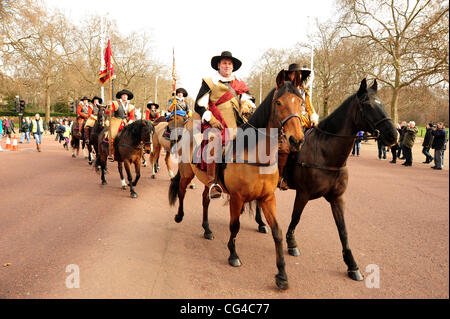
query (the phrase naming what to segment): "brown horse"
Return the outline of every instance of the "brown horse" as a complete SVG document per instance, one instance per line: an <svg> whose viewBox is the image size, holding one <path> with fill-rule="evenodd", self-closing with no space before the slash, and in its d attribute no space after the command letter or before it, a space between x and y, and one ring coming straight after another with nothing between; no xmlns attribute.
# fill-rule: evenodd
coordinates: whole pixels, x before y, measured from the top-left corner
<svg viewBox="0 0 450 319"><path fill-rule="evenodd" d="M88 159L89 165L92 165L93 159L93 154L95 151L95 156L98 156L98 136L102 131L104 128L106 119L105 110L105 106L103 105L98 105L98 108L97 119L94 124L94 125L90 130L89 136L89 140L87 144L88 155Z"/></svg>
<svg viewBox="0 0 450 319"><path fill-rule="evenodd" d="M114 158L118 163L118 169L121 179L122 187L125 191L127 185L124 178L122 165L124 165L127 174L128 184L130 188L130 196L133 198L137 198L137 194L134 189L140 177L140 171L141 159L144 150L149 154L152 150L152 135L154 132L154 128L150 121L144 120L138 120L124 127L119 133L114 140ZM98 163L101 167L101 179L103 185L107 184L105 177L105 173L107 158L109 150L109 144L104 141L106 132L109 130L105 128L98 137L99 149ZM136 176L134 181L132 180L131 169L131 164L134 164Z"/></svg>
<svg viewBox="0 0 450 319"><path fill-rule="evenodd" d="M171 148L173 144L172 140L178 139L181 136L186 120L183 116L178 115L174 115L174 117L167 122L162 121L158 123L155 127L155 133L153 136L153 144L154 148L150 155L150 162L152 170L152 179L156 178L157 169L158 165L158 160L162 149L166 150L165 161L168 171L169 177L172 178L175 176L174 172L172 168L171 154ZM171 130L171 134L173 138L169 139L163 136L166 129L168 125Z"/></svg>
<svg viewBox="0 0 450 319"><path fill-rule="evenodd" d="M72 148L72 157L74 158L79 155L80 145L81 142L81 147L84 153L84 151L86 146L86 142L84 138L83 129L80 124L81 123L77 120L73 122L71 132L71 139L70 143ZM87 158L87 156L85 153L85 158Z"/></svg>
<svg viewBox="0 0 450 319"><path fill-rule="evenodd" d="M302 99L299 90L289 82L283 82L265 98L247 123L242 126L244 133L250 132L258 133L257 145L246 145L241 153L233 155L232 160L220 165L219 172L220 179L218 182L230 198L230 235L228 246L230 253L228 260L230 265L237 267L242 264L236 252L235 242L240 226L239 220L244 203L256 200L261 207L272 231L275 244L278 273L275 277L277 286L282 289L287 289L288 284L282 248L282 233L276 218L276 199L274 193L276 189L278 180L278 171L276 163L279 136L285 136L292 151L299 151L303 135L300 119L300 114ZM204 237L208 239L213 238L208 221L208 207L210 202L207 173L199 169L196 164L192 163L193 153L193 138L186 134L190 143L190 158L188 163L183 160L179 165L179 170L175 178L171 182L169 190L169 203L174 206L177 195L179 200L178 214L174 217L176 222L181 222L184 216L183 203L187 185L195 175L205 186L203 194L203 219ZM275 164L271 165L261 161L261 149L275 158ZM229 149L233 149L239 145L246 134L237 134ZM253 156L255 160L251 163L248 159ZM276 134L270 135L275 130ZM186 129L190 129L188 124Z"/></svg>
<svg viewBox="0 0 450 319"><path fill-rule="evenodd" d="M300 253L295 238L294 232L307 201L323 197L330 203L334 219L337 226L343 250L343 258L348 268L348 276L354 280L362 280L363 276L359 270L349 246L344 218L344 196L348 183L348 171L346 167L346 162L350 153L358 131L365 131L380 135L385 145L394 145L397 140L397 132L391 120L387 115L382 102L377 96L377 81L369 89L364 78L357 93L350 96L331 114L320 122L318 126L306 134L304 144L299 152L291 155L284 170L286 180L291 189L296 189L296 194L292 217L286 236L289 254L297 257Z"/></svg>

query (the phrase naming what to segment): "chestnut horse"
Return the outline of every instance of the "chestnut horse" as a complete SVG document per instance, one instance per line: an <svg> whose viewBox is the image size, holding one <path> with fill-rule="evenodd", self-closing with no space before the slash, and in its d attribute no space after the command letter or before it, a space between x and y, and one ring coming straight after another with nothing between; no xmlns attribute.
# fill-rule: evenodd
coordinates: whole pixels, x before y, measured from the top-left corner
<svg viewBox="0 0 450 319"><path fill-rule="evenodd" d="M302 100L301 94L291 82L286 81L279 84L276 91L272 90L250 118L248 122L241 127L245 132L249 131L258 132L259 139L254 146L247 145L240 154L235 154L231 161L226 162L226 168L222 163L217 168L220 178L218 182L230 198L230 235L228 246L230 253L228 260L230 265L235 267L240 266L241 262L236 252L235 242L240 226L239 220L244 203L256 200L262 209L271 229L275 244L278 273L275 277L277 286L282 289L288 289L288 283L282 247L282 233L276 218L276 199L274 193L276 189L278 180L278 172L276 161L279 136L285 136L292 151L298 151L303 139L303 132L300 119ZM205 186L203 193L203 219L204 237L208 239L213 238L208 222L208 207L210 203L207 172L199 170L196 164L192 163L193 153L193 138L191 137L189 124L198 125L191 121L186 126L187 131L183 137L183 142L186 135L190 143L190 152L188 162L182 161L179 165L178 174L172 179L169 191L169 203L174 206L177 195L179 200L178 214L174 217L176 222L181 222L184 216L183 203L187 185L195 175ZM261 162L259 153L263 149L275 158L273 165ZM244 134L238 134L236 139L230 143L233 148L239 143L238 139ZM252 156L257 161L246 160ZM276 131L278 133L271 136L271 131Z"/></svg>

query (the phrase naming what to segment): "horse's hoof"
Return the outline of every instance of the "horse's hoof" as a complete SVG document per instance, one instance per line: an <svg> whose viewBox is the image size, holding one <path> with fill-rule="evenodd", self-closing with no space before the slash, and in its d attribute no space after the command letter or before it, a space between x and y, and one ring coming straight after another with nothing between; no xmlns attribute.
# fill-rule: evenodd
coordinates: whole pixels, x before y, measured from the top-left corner
<svg viewBox="0 0 450 319"><path fill-rule="evenodd" d="M277 287L283 290L289 289L288 288L288 281L280 276L278 273L275 277L276 279L276 283Z"/></svg>
<svg viewBox="0 0 450 319"><path fill-rule="evenodd" d="M349 270L348 272L348 276L353 280L358 281L362 281L364 278L359 269L355 270Z"/></svg>
<svg viewBox="0 0 450 319"><path fill-rule="evenodd" d="M183 219L183 217L177 214L174 219L176 223L180 223Z"/></svg>
<svg viewBox="0 0 450 319"><path fill-rule="evenodd" d="M155 173L154 175L153 173L151 176L152 179L155 179L156 177Z"/></svg>
<svg viewBox="0 0 450 319"><path fill-rule="evenodd" d="M122 188L121 186L122 190L126 190L126 186L122 186Z"/></svg>
<svg viewBox="0 0 450 319"><path fill-rule="evenodd" d="M213 240L214 238L214 236L212 232L208 233L205 232L204 234L204 238L209 240Z"/></svg>
<svg viewBox="0 0 450 319"><path fill-rule="evenodd" d="M106 181L102 181L102 185L106 185L108 183Z"/></svg>
<svg viewBox="0 0 450 319"><path fill-rule="evenodd" d="M72 154L72 158L76 158L75 154Z"/></svg>
<svg viewBox="0 0 450 319"><path fill-rule="evenodd" d="M137 193L134 192L130 194L131 198L137 198L138 197Z"/></svg>
<svg viewBox="0 0 450 319"><path fill-rule="evenodd" d="M87 163L90 165L92 165L92 162L90 161Z"/></svg>
<svg viewBox="0 0 450 319"><path fill-rule="evenodd" d="M237 259L229 259L229 264L234 267L239 267L241 266L241 262L240 262L239 258L235 258Z"/></svg>
<svg viewBox="0 0 450 319"><path fill-rule="evenodd" d="M267 234L269 231L267 226L259 226L258 229L259 232L262 233Z"/></svg>
<svg viewBox="0 0 450 319"><path fill-rule="evenodd" d="M300 250L296 247L294 248L288 248L288 251L289 255L294 256L296 257L300 255Z"/></svg>

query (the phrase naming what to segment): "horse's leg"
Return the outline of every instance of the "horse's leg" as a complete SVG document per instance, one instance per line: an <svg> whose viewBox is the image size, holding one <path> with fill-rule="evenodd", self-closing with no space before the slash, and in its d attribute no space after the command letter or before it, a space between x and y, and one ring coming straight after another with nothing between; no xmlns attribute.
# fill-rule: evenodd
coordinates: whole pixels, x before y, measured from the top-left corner
<svg viewBox="0 0 450 319"><path fill-rule="evenodd" d="M202 197L203 197L203 203L202 201L203 207L203 219L202 226L204 229L204 238L211 240L215 238L212 232L209 227L208 216L208 210L210 201L209 194L209 187L205 186Z"/></svg>
<svg viewBox="0 0 450 319"><path fill-rule="evenodd" d="M271 229L273 238L275 243L276 253L276 264L278 269L278 273L275 277L277 286L281 289L288 289L288 282L287 275L285 269L285 263L283 254L282 243L282 232L278 224L276 217L276 202L275 195L273 194L264 200L258 201L264 213L266 219Z"/></svg>
<svg viewBox="0 0 450 319"><path fill-rule="evenodd" d="M295 237L295 229L299 221L304 208L309 200L309 196L304 194L297 190L292 214L290 223L286 234L286 238L288 249L288 253L293 256L300 256L300 251L296 242Z"/></svg>
<svg viewBox="0 0 450 319"><path fill-rule="evenodd" d="M345 207L343 195L332 198L325 198L330 202L334 219L338 229L339 235L343 249L343 257L344 261L348 267L348 276L352 279L358 281L362 281L363 277L355 261L349 246L347 234L344 217L344 207Z"/></svg>
<svg viewBox="0 0 450 319"><path fill-rule="evenodd" d="M261 214L261 209L258 203L256 205L255 221L258 223L258 231L261 233L268 233L268 228L264 222L263 222Z"/></svg>
<svg viewBox="0 0 450 319"><path fill-rule="evenodd" d="M170 151L166 151L165 162L168 169L168 173L170 178L172 178L176 175L173 173L170 157Z"/></svg>
<svg viewBox="0 0 450 319"><path fill-rule="evenodd" d="M183 176L180 176L179 184L178 189L178 193L179 205L177 215L175 216L175 220L178 224L179 223L183 220L184 214L184 198L186 193L187 187L187 186L192 178L187 177ZM176 178L176 177L177 176L173 177Z"/></svg>
<svg viewBox="0 0 450 319"><path fill-rule="evenodd" d="M160 148L159 144L157 145L156 145L150 155L150 164L152 168L152 173L151 178L154 179L156 178L156 174L157 172L156 167L157 159L159 158L160 152Z"/></svg>
<svg viewBox="0 0 450 319"><path fill-rule="evenodd" d="M118 162L118 169L121 181L121 186L123 190L126 190L126 186L127 186L123 173L123 162L119 161Z"/></svg>
<svg viewBox="0 0 450 319"><path fill-rule="evenodd" d="M133 186L136 186L141 175L140 172L141 164L141 160L142 159L138 158L134 161L135 171L135 179L133 183Z"/></svg>
<svg viewBox="0 0 450 319"><path fill-rule="evenodd" d="M102 186L107 184L106 178L105 180L106 163L106 156L103 151L99 160L100 167L101 173Z"/></svg>
<svg viewBox="0 0 450 319"><path fill-rule="evenodd" d="M237 267L241 266L241 262L236 252L235 243L236 237L239 231L240 227L240 223L239 219L241 214L242 208L244 203L239 197L235 196L231 196L230 201L230 226L229 224L230 232L230 236L228 244L228 248L230 252L230 255L228 259L230 266Z"/></svg>
<svg viewBox="0 0 450 319"><path fill-rule="evenodd" d="M138 195L137 194L134 190L133 185L131 172L130 163L128 160L124 160L124 164L127 175L128 183L129 188L130 186L130 194L131 198L137 198Z"/></svg>

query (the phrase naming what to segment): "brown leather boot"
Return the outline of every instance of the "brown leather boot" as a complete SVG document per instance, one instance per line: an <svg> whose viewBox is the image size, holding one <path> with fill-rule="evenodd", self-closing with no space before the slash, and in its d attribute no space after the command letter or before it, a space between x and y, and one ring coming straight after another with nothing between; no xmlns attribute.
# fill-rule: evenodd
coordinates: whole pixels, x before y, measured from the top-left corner
<svg viewBox="0 0 450 319"><path fill-rule="evenodd" d="M112 162L114 162L114 139L110 139L112 140L109 143L109 153L107 159Z"/></svg>
<svg viewBox="0 0 450 319"><path fill-rule="evenodd" d="M213 162L207 164L208 185L207 185L209 189L209 195L210 199L213 199L221 197L222 190L220 186L219 185L215 183L216 175L216 164L217 163Z"/></svg>
<svg viewBox="0 0 450 319"><path fill-rule="evenodd" d="M286 164L288 159L289 153L278 152L278 160L279 176L278 187L282 190L288 190L289 188L288 184L286 182L283 177L284 168Z"/></svg>

